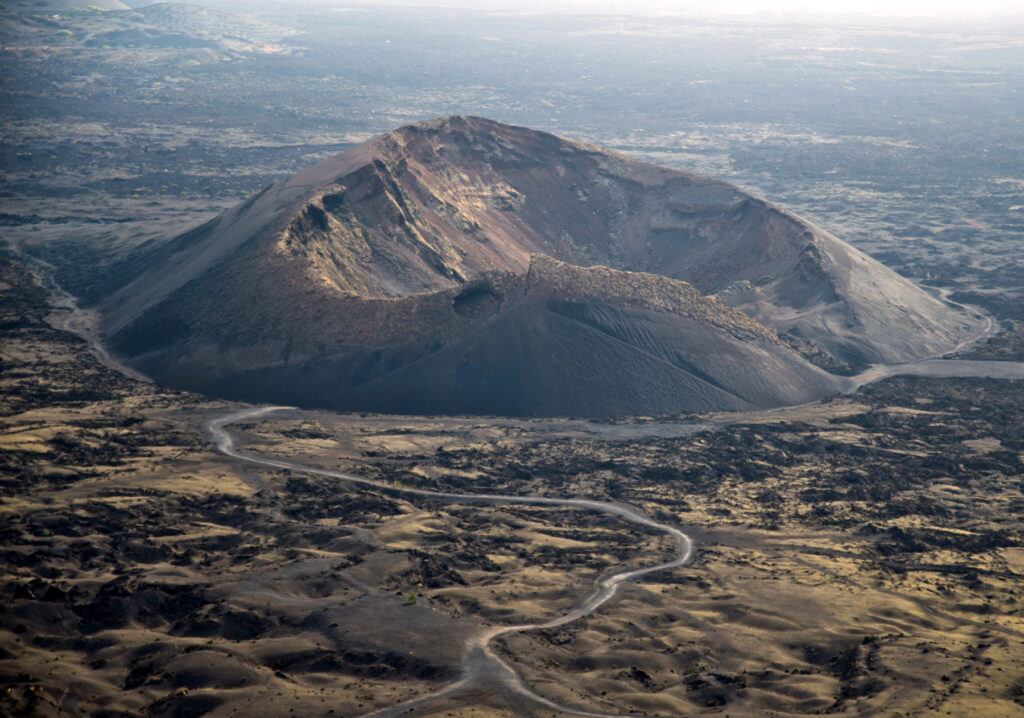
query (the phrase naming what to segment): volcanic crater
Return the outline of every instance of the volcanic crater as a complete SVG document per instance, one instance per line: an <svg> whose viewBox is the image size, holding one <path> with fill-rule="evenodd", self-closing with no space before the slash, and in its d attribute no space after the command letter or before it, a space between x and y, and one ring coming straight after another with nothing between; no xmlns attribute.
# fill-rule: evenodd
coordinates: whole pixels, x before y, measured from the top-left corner
<svg viewBox="0 0 1024 718"><path fill-rule="evenodd" d="M236 399L335 409L427 414L570 415L595 417L771 407L812 401L840 390L841 376L875 363L905 362L948 351L979 331L979 318L940 300L819 227L722 181L658 166L556 135L457 115L401 127L277 183L216 218L169 241L149 242L114 260L91 289L109 343L128 363L164 384Z"/></svg>

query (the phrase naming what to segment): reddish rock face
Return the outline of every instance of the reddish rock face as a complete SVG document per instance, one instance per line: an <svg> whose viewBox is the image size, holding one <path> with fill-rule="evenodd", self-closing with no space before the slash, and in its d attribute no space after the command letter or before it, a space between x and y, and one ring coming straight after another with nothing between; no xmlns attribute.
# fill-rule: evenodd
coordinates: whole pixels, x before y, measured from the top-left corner
<svg viewBox="0 0 1024 718"><path fill-rule="evenodd" d="M108 332L119 352L162 381L235 397L314 405L404 411L576 414L614 414L775 405L810 400L834 390L837 382L804 358L828 367L913 359L947 349L971 333L972 321L819 228L725 183L660 167L543 133L475 118L451 117L404 127L322 163L266 191L194 231L126 259L123 284L101 304ZM515 384L518 396L502 398L495 387ZM550 392L528 398L550 382Z"/></svg>

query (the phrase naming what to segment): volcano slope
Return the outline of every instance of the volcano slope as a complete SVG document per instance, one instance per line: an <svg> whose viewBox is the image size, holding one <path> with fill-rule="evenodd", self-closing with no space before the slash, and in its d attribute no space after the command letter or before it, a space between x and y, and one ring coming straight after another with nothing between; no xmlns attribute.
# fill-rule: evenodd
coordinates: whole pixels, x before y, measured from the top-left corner
<svg viewBox="0 0 1024 718"><path fill-rule="evenodd" d="M822 369L856 369L875 362L901 362L947 351L977 332L977 319L935 299L908 281L817 227L724 183L652 165L548 134L474 118L450 117L401 128L319 164L169 242L144 245L111 265L87 293L98 305L111 346L130 363L163 383L233 398L342 409L398 412L600 416L776 406L809 401L837 391L839 380Z"/></svg>

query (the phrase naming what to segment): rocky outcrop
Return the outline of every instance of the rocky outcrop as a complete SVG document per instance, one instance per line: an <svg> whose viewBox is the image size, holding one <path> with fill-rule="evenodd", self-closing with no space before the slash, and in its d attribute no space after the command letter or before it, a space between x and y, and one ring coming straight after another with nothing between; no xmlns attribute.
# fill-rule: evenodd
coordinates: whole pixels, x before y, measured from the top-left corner
<svg viewBox="0 0 1024 718"><path fill-rule="evenodd" d="M722 330L739 339L759 339L778 343L778 336L774 331L714 297L703 295L686 282L652 274L615 270L604 266L580 267L542 255L533 255L526 276L526 291L533 295L544 294L564 299L599 300L615 304L623 304L692 319Z"/></svg>

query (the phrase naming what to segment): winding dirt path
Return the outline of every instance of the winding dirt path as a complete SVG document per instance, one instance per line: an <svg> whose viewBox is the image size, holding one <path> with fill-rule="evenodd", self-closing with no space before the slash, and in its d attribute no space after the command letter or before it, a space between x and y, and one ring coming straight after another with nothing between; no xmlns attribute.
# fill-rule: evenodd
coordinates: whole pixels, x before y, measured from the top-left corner
<svg viewBox="0 0 1024 718"><path fill-rule="evenodd" d="M238 449L226 426L243 420L252 419L280 410L285 407L263 407L234 412L212 419L207 426L220 452L231 458L260 466L337 479L352 483L410 495L464 502L565 507L601 513L660 532L672 539L677 548L674 559L650 566L617 572L600 580L590 595L571 610L545 622L491 627L471 639L465 647L462 678L439 690L404 703L368 714L365 718L386 718L399 715L417 706L467 689L485 687L497 689L551 709L570 714L600 718L619 718L622 714L601 713L557 704L531 690L508 663L492 649L493 640L503 635L562 626L590 615L614 597L622 584L652 573L682 567L693 558L694 542L687 534L673 526L655 521L629 506L585 499L467 493L439 492L395 485L351 474L302 465L287 461L262 457Z"/></svg>
<svg viewBox="0 0 1024 718"><path fill-rule="evenodd" d="M557 627L576 621L593 613L613 598L622 584L652 573L681 567L693 559L694 542L687 534L673 526L655 521L629 506L585 499L444 492L397 486L352 474L317 468L277 459L264 458L238 449L226 427L235 422L259 417L288 407L262 407L233 412L210 420L208 427L220 452L234 459L266 467L333 478L356 484L417 496L464 502L550 506L559 506L601 513L660 532L673 540L677 549L675 559L650 566L617 572L600 580L590 595L571 610L545 622L491 627L470 639L465 646L462 676L456 681L438 690L397 705L366 714L363 718L395 718L425 704L443 699L461 691L481 689L513 696L562 713L597 718L623 718L624 714L596 712L556 703L532 690L508 663L493 650L493 640L505 635ZM863 386L891 376L904 375L1024 379L1024 362L1001 362L934 359L900 365L879 365L849 379L848 394ZM751 418L749 413L735 419L695 426L705 429L719 428ZM778 410L764 410L765 415Z"/></svg>

